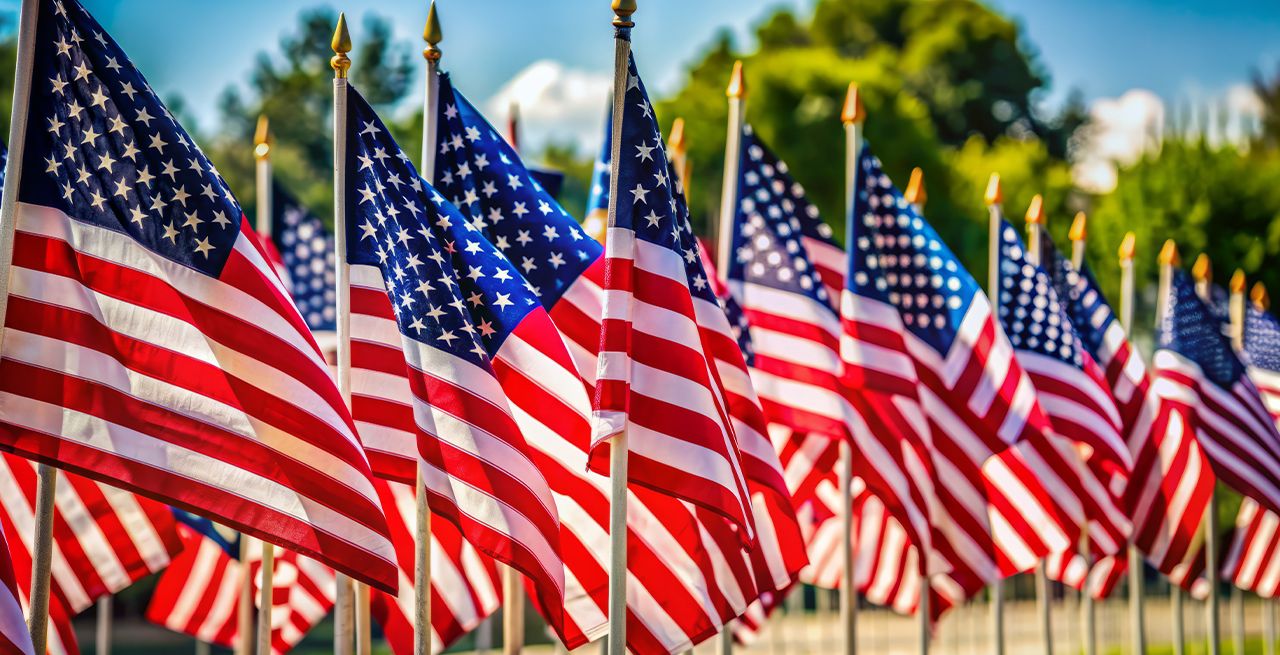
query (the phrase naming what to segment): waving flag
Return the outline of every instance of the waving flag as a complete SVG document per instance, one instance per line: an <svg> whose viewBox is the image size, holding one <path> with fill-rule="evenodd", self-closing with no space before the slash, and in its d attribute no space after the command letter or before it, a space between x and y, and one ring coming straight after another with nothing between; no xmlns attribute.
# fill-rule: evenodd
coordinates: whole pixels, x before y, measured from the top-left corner
<svg viewBox="0 0 1280 655"><path fill-rule="evenodd" d="M865 147L858 164L858 188L849 224L851 249L842 306L844 329L842 354L852 376L859 376L863 385L894 395L895 402L927 417L925 425L909 425L929 443L933 467L938 477L934 550L953 568L947 575L967 593L974 593L989 581L1029 568L1045 554L1070 547L1066 536L1078 523L1062 503L1071 501L1070 488L1050 463L1061 456L1049 441L1049 422L1035 398L1033 385L1014 357L1012 346L997 324L987 298L926 221L905 200L883 172L878 161Z"/></svg>
<svg viewBox="0 0 1280 655"><path fill-rule="evenodd" d="M0 443L15 452L212 516L238 529L321 559L361 580L390 588L395 580L391 549L365 460L347 410L306 327L263 256L260 245L220 176L162 105L119 48L75 0L40 1L29 120L16 218L16 237L0 375Z"/></svg>
<svg viewBox="0 0 1280 655"><path fill-rule="evenodd" d="M350 88L348 126L348 256L352 277L352 407L359 421L386 426L389 433L417 435L407 451L403 438L390 442L369 440L392 462L415 452L432 511L456 523L478 550L528 575L552 626L564 635L563 615L565 583L557 509L550 490L513 416L518 406L510 397L533 386L525 363L533 344L560 338L550 320L517 271L444 197L424 183L367 102Z"/></svg>
<svg viewBox="0 0 1280 655"><path fill-rule="evenodd" d="M1215 482L1207 459L1176 413L1162 412L1151 392L1151 384L1145 364L1107 302L1087 266L1077 271L1062 253L1055 253L1054 284L1080 341L1103 371L1120 413L1125 441L1133 462L1132 472L1124 483L1123 506L1132 523L1131 540L1161 572L1191 591L1196 579L1189 574L1199 543L1199 526ZM1103 585L1095 590L1102 594L1121 572L1124 558L1114 562L1105 557L1094 566Z"/></svg>
<svg viewBox="0 0 1280 655"><path fill-rule="evenodd" d="M29 632L26 625L18 586L13 567L12 561L3 530L0 530L0 647L4 652L17 653L24 655L34 655Z"/></svg>
<svg viewBox="0 0 1280 655"><path fill-rule="evenodd" d="M540 185L482 115L441 75L436 186L515 264L548 310L570 355L545 358L539 377L551 380L575 378L589 390L594 384L603 295L603 250ZM752 562L732 528L721 516L633 483L629 500L628 581L628 648L637 653L678 652L715 634L721 626L745 610L754 595ZM566 553L566 611L571 647L602 635L607 626L609 479L588 468L590 400L576 400L566 385L556 385L561 400L553 402L550 394L530 412L517 412L516 418L552 488L561 518L561 543ZM756 581L776 573L773 568L754 572ZM563 406L574 407L578 415L570 422ZM537 345L552 352L552 341Z"/></svg>
<svg viewBox="0 0 1280 655"><path fill-rule="evenodd" d="M1271 511L1280 513L1280 437L1273 417L1269 414L1258 389L1248 377L1246 368L1230 345L1210 307L1197 296L1194 284L1185 271L1175 270L1166 301L1166 311L1158 330L1158 349L1154 358L1155 380L1154 391L1167 411L1176 412L1183 429L1192 431L1218 477L1232 488Z"/></svg>

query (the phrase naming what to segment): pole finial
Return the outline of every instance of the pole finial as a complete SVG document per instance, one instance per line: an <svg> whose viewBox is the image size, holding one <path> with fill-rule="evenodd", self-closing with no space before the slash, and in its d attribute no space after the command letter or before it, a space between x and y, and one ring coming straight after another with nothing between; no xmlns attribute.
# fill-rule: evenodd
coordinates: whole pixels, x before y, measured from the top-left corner
<svg viewBox="0 0 1280 655"><path fill-rule="evenodd" d="M255 130L254 143L255 144L254 153L256 159L261 160L265 159L269 156L271 145L271 141L269 131L269 118L264 114L259 116L257 126Z"/></svg>
<svg viewBox="0 0 1280 655"><path fill-rule="evenodd" d="M1001 183L999 174L993 172L990 177L984 196L984 201L987 206L992 206L1002 204L1003 198Z"/></svg>
<svg viewBox="0 0 1280 655"><path fill-rule="evenodd" d="M743 62L740 60L736 60L733 67L729 84L726 90L726 96L731 99L743 99L746 95L746 87L744 77Z"/></svg>
<svg viewBox="0 0 1280 655"><path fill-rule="evenodd" d="M427 20L424 27L423 38L427 45L423 50L423 58L429 61L437 61L442 57L442 52L437 45L443 40L442 30L436 9L435 1L432 0L429 9Z"/></svg>
<svg viewBox="0 0 1280 655"><path fill-rule="evenodd" d="M1024 218L1027 225L1043 225L1045 221L1044 215L1043 196L1035 193L1030 202Z"/></svg>
<svg viewBox="0 0 1280 655"><path fill-rule="evenodd" d="M908 184L904 193L904 199L909 203L917 206L923 208L927 200L927 194L922 169L919 167L914 167L911 173Z"/></svg>
<svg viewBox="0 0 1280 655"><path fill-rule="evenodd" d="M635 0L613 0L612 7L614 13L613 26L620 28L629 28L634 26L634 22L630 19L637 9L637 4Z"/></svg>
<svg viewBox="0 0 1280 655"><path fill-rule="evenodd" d="M351 61L347 54L352 50L352 43L345 19L345 13L340 13L339 17L331 43L331 47L335 54L330 63L337 78L346 78L351 65Z"/></svg>
<svg viewBox="0 0 1280 655"><path fill-rule="evenodd" d="M1075 215L1068 236L1070 241L1075 242L1085 241L1087 234L1087 216L1082 210Z"/></svg>
<svg viewBox="0 0 1280 655"><path fill-rule="evenodd" d="M866 116L864 108L859 95L859 88L856 82L852 82L848 85L846 96L841 115L841 119L844 124L857 124L863 122Z"/></svg>
<svg viewBox="0 0 1280 655"><path fill-rule="evenodd" d="M683 156L687 151L685 132L685 123L683 117L676 117L673 122L669 134L669 144L672 151L672 155L676 157Z"/></svg>
<svg viewBox="0 0 1280 655"><path fill-rule="evenodd" d="M1246 287L1246 275L1242 269L1237 268L1230 279L1229 284L1229 291L1233 294L1244 294Z"/></svg>
<svg viewBox="0 0 1280 655"><path fill-rule="evenodd" d="M1126 233L1119 248L1118 253L1119 258L1122 263L1132 262L1135 256L1136 248L1136 234L1131 231Z"/></svg>
<svg viewBox="0 0 1280 655"><path fill-rule="evenodd" d="M1158 264L1163 265L1178 266L1180 263L1180 257L1175 241L1169 238L1164 244L1158 256Z"/></svg>
<svg viewBox="0 0 1280 655"><path fill-rule="evenodd" d="M1265 286L1262 281L1256 281L1250 292L1250 299L1257 309L1264 311L1268 310L1270 302L1269 295Z"/></svg>
<svg viewBox="0 0 1280 655"><path fill-rule="evenodd" d="M1194 279L1199 282L1212 282L1212 267L1210 259L1206 254L1202 252L1197 257L1193 264L1191 272Z"/></svg>

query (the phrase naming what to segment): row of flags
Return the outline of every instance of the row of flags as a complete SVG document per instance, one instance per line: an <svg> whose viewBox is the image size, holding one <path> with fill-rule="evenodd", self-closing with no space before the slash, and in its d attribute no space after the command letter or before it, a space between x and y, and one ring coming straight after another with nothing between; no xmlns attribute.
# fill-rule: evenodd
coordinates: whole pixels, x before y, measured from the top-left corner
<svg viewBox="0 0 1280 655"><path fill-rule="evenodd" d="M871 601L915 612L926 588L932 616L1043 560L1052 578L1104 595L1122 576L1130 542L1171 579L1190 588L1204 565L1198 526L1217 478L1247 497L1224 567L1239 586L1273 594L1280 572L1273 560L1280 516L1280 435L1276 428L1280 328L1262 309L1246 307L1241 352L1223 328L1232 309L1176 269L1165 282L1157 351L1148 371L1088 270L1038 234L1025 243L1010 222L997 224L996 276L986 294L865 146L857 156L845 251L786 167L749 126L743 128L727 260L715 262L693 231L689 205L633 60L624 81L618 161L598 161L591 209L617 208L602 244L586 233L445 74L440 74L432 178L425 180L360 93L348 85L343 132L346 262L321 221L278 188L272 234L256 235L224 181L112 40L76 0L41 0L32 35L32 92L5 194L16 198L7 309L0 349L0 443L8 452L0 495L13 572L0 565L0 638L23 642L18 604L29 591L36 461L60 467L50 645L73 652L65 620L97 598L163 568L149 619L216 644L234 641L241 586L261 568L239 540L267 540L279 547L272 598L272 650L285 653L333 606L339 572L373 586L373 611L397 653L411 649L415 534L412 483L420 477L432 514L432 647L442 649L497 608L499 562L521 573L536 608L568 649L599 638L608 630L610 436L628 434L627 645L636 653L676 653L727 629L748 640L796 582L838 585L841 541L856 537L856 585ZM842 534L837 450L846 442L853 452L855 534ZM343 399L326 360L338 325L350 324L350 400ZM349 267L350 317L336 314L338 265Z"/></svg>

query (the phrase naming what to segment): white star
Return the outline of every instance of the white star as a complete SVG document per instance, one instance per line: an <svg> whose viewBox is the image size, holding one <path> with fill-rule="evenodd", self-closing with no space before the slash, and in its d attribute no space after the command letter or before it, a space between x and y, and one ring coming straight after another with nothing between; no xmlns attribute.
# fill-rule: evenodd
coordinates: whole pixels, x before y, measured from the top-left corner
<svg viewBox="0 0 1280 655"><path fill-rule="evenodd" d="M191 196L186 190L184 186L180 186L173 192L173 200L182 204L185 208L187 199Z"/></svg>
<svg viewBox="0 0 1280 655"><path fill-rule="evenodd" d="M148 112L145 106L139 110L136 115L136 120L142 123L148 127L150 127L149 122L155 119Z"/></svg>
<svg viewBox="0 0 1280 655"><path fill-rule="evenodd" d="M539 205L538 209L544 216L552 212L551 207L548 203L543 200L539 200Z"/></svg>
<svg viewBox="0 0 1280 655"><path fill-rule="evenodd" d="M491 336L497 332L493 328L491 322L485 320L481 320L478 327L483 337L487 337Z"/></svg>
<svg viewBox="0 0 1280 655"><path fill-rule="evenodd" d="M645 197L648 192L641 184L637 183L635 189L631 190L634 197L633 203L637 203L646 202Z"/></svg>
<svg viewBox="0 0 1280 655"><path fill-rule="evenodd" d="M437 338L436 336L437 340L444 341L447 345L451 345L452 340L459 338L448 330L444 330Z"/></svg>
<svg viewBox="0 0 1280 655"><path fill-rule="evenodd" d="M89 128L84 131L81 143L82 145L87 144L94 145L94 143L101 135L95 131L91 124Z"/></svg>
<svg viewBox="0 0 1280 655"><path fill-rule="evenodd" d="M164 231L163 238L169 239L172 243L176 244L176 236L180 233L170 224L166 224L164 227Z"/></svg>
<svg viewBox="0 0 1280 655"><path fill-rule="evenodd" d="M533 261L531 257L522 257L522 261L521 266L524 270L526 275L533 270L537 269L536 265Z"/></svg>
<svg viewBox="0 0 1280 655"><path fill-rule="evenodd" d="M523 246L528 244L532 239L530 235L528 230L518 230L518 235L516 239Z"/></svg>
<svg viewBox="0 0 1280 655"><path fill-rule="evenodd" d="M145 213L141 211L139 207L136 206L130 209L131 217L131 222L137 223L140 227L142 223L147 217Z"/></svg>
<svg viewBox="0 0 1280 655"><path fill-rule="evenodd" d="M493 275L494 279L504 282L510 281L512 279L511 275L507 269L500 267L496 268L497 272Z"/></svg>
<svg viewBox="0 0 1280 655"><path fill-rule="evenodd" d="M122 154L124 157L136 162L136 155L140 153L133 141L130 141L125 144L125 148Z"/></svg>
<svg viewBox="0 0 1280 655"><path fill-rule="evenodd" d="M415 330L417 334L421 334L422 330L426 328L426 325L422 321L420 317L415 317L413 322L408 326Z"/></svg>
<svg viewBox="0 0 1280 655"><path fill-rule="evenodd" d="M92 100L91 105L105 110L106 101L108 100L108 96L99 88L92 95Z"/></svg>
<svg viewBox="0 0 1280 655"><path fill-rule="evenodd" d="M231 222L226 215L222 210L219 210L214 213L215 217L213 222L221 227L225 228L227 226L231 225Z"/></svg>
<svg viewBox="0 0 1280 655"><path fill-rule="evenodd" d="M203 220L199 219L195 212L185 213L186 219L182 227L191 227L194 231L198 231L198 226L204 222Z"/></svg>
<svg viewBox="0 0 1280 655"><path fill-rule="evenodd" d="M105 199L96 190L92 192L91 197L92 199L90 204L97 210L101 211L105 203Z"/></svg>
<svg viewBox="0 0 1280 655"><path fill-rule="evenodd" d="M155 177L149 173L149 167L143 166L140 170L138 176L138 183L150 185Z"/></svg>
<svg viewBox="0 0 1280 655"><path fill-rule="evenodd" d="M196 241L195 251L203 255L207 258L209 251L213 250L213 247L207 237Z"/></svg>
<svg viewBox="0 0 1280 655"><path fill-rule="evenodd" d="M637 157L642 161L653 161L652 153L655 147L638 144L637 146L638 152Z"/></svg>
<svg viewBox="0 0 1280 655"><path fill-rule="evenodd" d="M508 174L508 185L512 190L519 188L523 185L521 181L517 175L512 174Z"/></svg>
<svg viewBox="0 0 1280 655"><path fill-rule="evenodd" d="M514 304L510 299L510 294L496 293L497 298L494 303L499 309L503 309Z"/></svg>
<svg viewBox="0 0 1280 655"><path fill-rule="evenodd" d="M131 82L125 82L122 86L121 92L126 95L132 100L134 99L134 96L137 92L135 88L133 87Z"/></svg>
<svg viewBox="0 0 1280 655"><path fill-rule="evenodd" d="M132 189L131 187L125 179L116 180L116 188L113 194L118 197L127 198L128 193L130 193Z"/></svg>
<svg viewBox="0 0 1280 655"><path fill-rule="evenodd" d="M362 188L357 190L361 195L360 204L367 202L371 202L375 201L375 191L367 184Z"/></svg>
<svg viewBox="0 0 1280 655"><path fill-rule="evenodd" d="M524 202L515 202L513 212L518 218L523 218L524 215L528 213Z"/></svg>
<svg viewBox="0 0 1280 655"><path fill-rule="evenodd" d="M563 256L560 252L553 252L549 258L549 262L556 270L565 263Z"/></svg>
<svg viewBox="0 0 1280 655"><path fill-rule="evenodd" d="M52 87L52 92L56 94L61 94L68 83L62 79L61 75L59 74L50 79Z"/></svg>
<svg viewBox="0 0 1280 655"><path fill-rule="evenodd" d="M497 193L496 185L491 181L485 181L482 187L481 191L487 198L491 198L495 194Z"/></svg>
<svg viewBox="0 0 1280 655"><path fill-rule="evenodd" d="M158 152L163 152L163 148L168 144L164 141L159 133L151 136L150 139L149 147L154 149Z"/></svg>
<svg viewBox="0 0 1280 655"><path fill-rule="evenodd" d="M373 121L366 121L363 128L359 134L361 135L368 134L374 135L382 131Z"/></svg>
<svg viewBox="0 0 1280 655"><path fill-rule="evenodd" d="M661 217L656 214L656 212L651 209L648 215L644 216L647 222L649 227L658 227Z"/></svg>
<svg viewBox="0 0 1280 655"><path fill-rule="evenodd" d="M165 162L163 167L162 174L170 176L171 181L176 181L176 174L178 170L173 164L171 160Z"/></svg>

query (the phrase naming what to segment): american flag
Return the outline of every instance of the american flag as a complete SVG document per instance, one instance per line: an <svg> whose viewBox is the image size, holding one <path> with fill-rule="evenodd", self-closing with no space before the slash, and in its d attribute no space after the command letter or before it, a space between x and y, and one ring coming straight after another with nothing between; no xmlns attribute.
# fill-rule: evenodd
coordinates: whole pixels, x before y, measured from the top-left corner
<svg viewBox="0 0 1280 655"><path fill-rule="evenodd" d="M320 559L374 586L394 586L392 552L363 453L343 401L307 328L264 258L260 244L220 176L162 105L119 48L75 0L43 0L39 5L29 122L16 215L16 237L0 372L0 440L7 449L189 509Z"/></svg>
<svg viewBox="0 0 1280 655"><path fill-rule="evenodd" d="M335 251L333 238L320 219L306 208L280 184L275 183L272 190L273 210L271 241L280 255L283 269L287 275L284 279L289 292L309 328L316 333L335 330L336 320Z"/></svg>
<svg viewBox="0 0 1280 655"><path fill-rule="evenodd" d="M402 463L389 473L399 477L419 467L433 512L455 522L479 551L510 565L531 579L535 593L553 626L563 634L565 576L559 536L560 526L554 498L514 417L520 406L512 398L532 392L541 361L533 344L559 340L558 332L518 271L459 211L422 179L366 101L353 88L348 90L348 208L349 263L352 277L352 408L357 419L397 436L391 441L368 439L386 461ZM403 466L405 455L417 452L419 463Z"/></svg>
<svg viewBox="0 0 1280 655"><path fill-rule="evenodd" d="M34 651L26 624L16 576L3 529L0 529L0 650L11 653L19 653L23 655L34 655Z"/></svg>
<svg viewBox="0 0 1280 655"><path fill-rule="evenodd" d="M533 284L561 334L570 359L557 354L539 374L544 380L576 379L589 390L594 384L603 295L603 250L530 175L517 155L445 76L441 75L436 187L450 198ZM718 628L745 610L754 594L751 563L732 527L720 516L633 483L629 501L628 586L628 647L636 653L678 652L717 633ZM516 417L551 485L561 517L561 544L566 554L566 608L570 647L601 636L606 628L609 490L607 477L588 468L590 399L579 399L560 384L562 403L576 408L577 416L570 424L551 419L568 417L549 402Z"/></svg>
<svg viewBox="0 0 1280 655"><path fill-rule="evenodd" d="M754 537L749 495L725 398L706 331L729 334L729 327L700 261L685 202L667 158L653 110L632 60L628 68L621 131L622 142L616 187L621 197L610 199L618 209L606 237L603 319L595 390L592 462L596 470L607 471L608 438L625 430L628 436L630 479L716 511L739 526L745 543Z"/></svg>
<svg viewBox="0 0 1280 655"><path fill-rule="evenodd" d="M840 356L840 320L833 298L808 253L805 238L823 240L817 209L806 200L803 189L788 175L787 165L771 153L748 125L742 135L737 204L732 227L728 280L733 297L742 308L743 325L737 327L753 380L771 422L787 425L798 431L849 439L855 453L857 470L908 530L913 544L930 553L929 509L933 477L925 444L910 425L924 422L922 414L902 410L892 395L856 375L842 381L844 370Z"/></svg>
<svg viewBox="0 0 1280 655"><path fill-rule="evenodd" d="M1037 402L1033 385L1014 357L1013 348L997 324L987 298L926 221L904 199L882 170L879 162L865 147L858 163L855 207L849 223L851 249L842 306L844 329L842 355L854 374L894 395L897 404L925 414L928 423L910 426L931 438L932 464L937 476L934 549L953 568L946 574L967 593L975 593L989 581L1032 567L1045 554L1071 546L1066 535L1079 523L1062 504L1071 501L1071 489L1052 464L1060 456L1049 440L1049 421Z"/></svg>
<svg viewBox="0 0 1280 655"><path fill-rule="evenodd" d="M1132 523L1130 539L1157 569L1190 590L1195 580L1188 573L1191 561L1198 550L1200 520L1207 506L1214 481L1208 462L1192 435L1181 427L1180 416L1161 410L1152 393L1146 365L1106 300L1087 265L1077 270L1063 254L1057 251L1052 271L1055 287L1081 343L1103 371L1113 399L1119 410L1125 440L1134 468L1123 484L1123 506ZM1094 576L1100 583L1096 590L1102 594L1122 572L1126 559L1104 558L1093 564Z"/></svg>
<svg viewBox="0 0 1280 655"><path fill-rule="evenodd" d="M1103 373L1084 346L1046 268L1031 262L1016 229L1005 220L1000 226L998 316L1018 359L1038 393L1037 398L1051 422L1055 434L1052 438L1062 451L1060 476L1070 484L1082 507L1091 558L1113 555L1124 550L1131 527L1118 489L1111 486L1112 479L1126 480L1132 468L1132 459L1122 435L1120 413ZM1050 577L1082 589L1090 562L1077 555L1075 542L1067 550L1055 552L1045 567ZM1046 234L1043 240L1044 259L1055 265L1056 252Z"/></svg>
<svg viewBox="0 0 1280 655"><path fill-rule="evenodd" d="M1155 382L1153 389L1163 406L1161 411L1176 412L1180 424L1177 429L1191 431L1210 462L1217 477L1243 495L1251 498L1270 511L1280 512L1280 434L1255 384L1249 379L1245 365L1233 350L1211 308L1197 296L1194 283L1184 271L1175 270L1164 301L1166 309L1158 329L1158 349L1154 357Z"/></svg>

